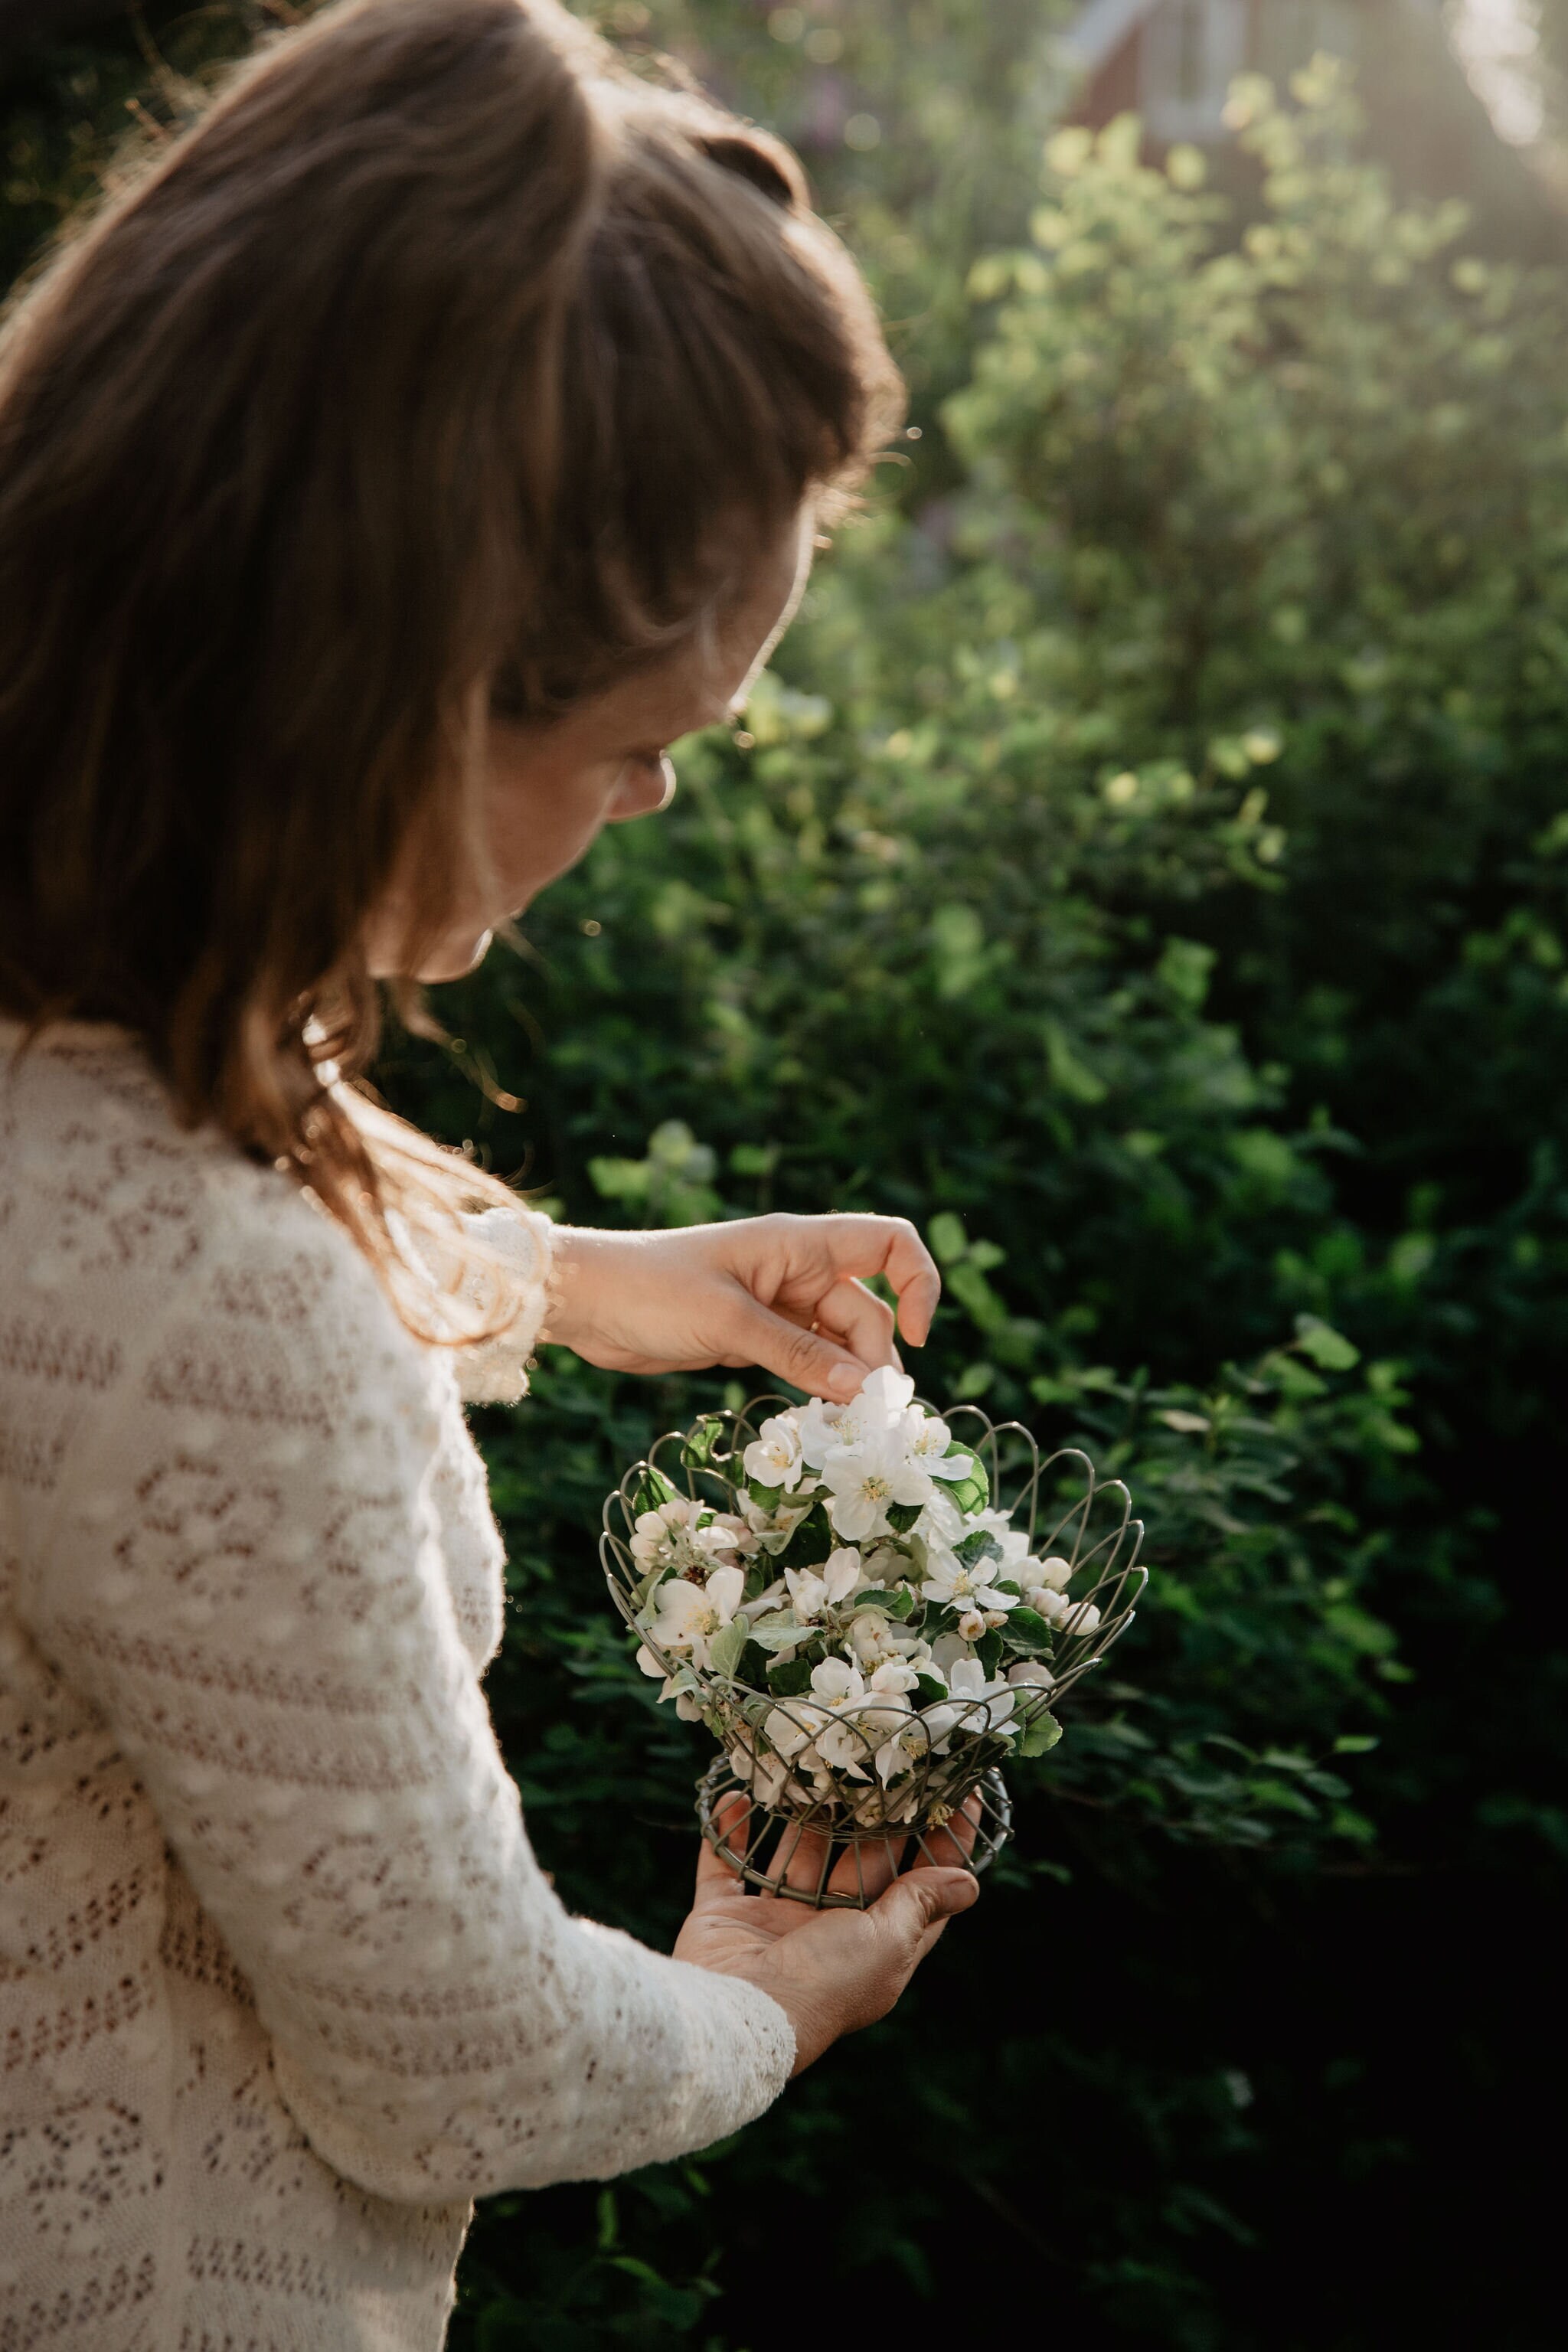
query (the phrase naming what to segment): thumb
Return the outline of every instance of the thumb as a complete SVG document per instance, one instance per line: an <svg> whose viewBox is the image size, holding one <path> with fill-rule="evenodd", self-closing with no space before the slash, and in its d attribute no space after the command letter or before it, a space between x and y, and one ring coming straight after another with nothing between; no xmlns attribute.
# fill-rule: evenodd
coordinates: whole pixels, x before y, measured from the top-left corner
<svg viewBox="0 0 1568 2352"><path fill-rule="evenodd" d="M887 1928L921 1948L946 1919L968 1909L978 1898L980 1885L972 1873L961 1868L921 1867L895 1880L870 1908Z"/></svg>
<svg viewBox="0 0 1568 2352"><path fill-rule="evenodd" d="M744 1360L808 1392L837 1402L847 1402L858 1394L870 1368L847 1352L841 1343L804 1328L772 1312L748 1296L742 1301L733 1335L736 1361L743 1349L749 1351Z"/></svg>

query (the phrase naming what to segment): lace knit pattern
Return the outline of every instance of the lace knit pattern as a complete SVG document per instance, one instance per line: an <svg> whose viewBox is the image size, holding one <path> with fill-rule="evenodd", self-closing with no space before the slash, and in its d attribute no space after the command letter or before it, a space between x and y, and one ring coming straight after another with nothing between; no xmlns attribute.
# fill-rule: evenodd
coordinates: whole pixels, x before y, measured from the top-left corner
<svg viewBox="0 0 1568 2352"><path fill-rule="evenodd" d="M280 1174L251 1164L214 1131L182 1132L149 1066L121 1033L66 1026L11 1064L16 1029L0 1031L0 2352L433 2351L443 2341L455 2261L475 2194L616 2172L705 2145L758 2114L784 2084L795 2054L788 2020L766 1996L565 1915L534 1860L479 1687L501 1632L501 1547L462 1411L461 1373L485 1397L517 1397L543 1310L549 1227L528 1213L489 1213L486 1237L528 1276L529 1312L466 1365L408 1337L349 1238Z"/></svg>

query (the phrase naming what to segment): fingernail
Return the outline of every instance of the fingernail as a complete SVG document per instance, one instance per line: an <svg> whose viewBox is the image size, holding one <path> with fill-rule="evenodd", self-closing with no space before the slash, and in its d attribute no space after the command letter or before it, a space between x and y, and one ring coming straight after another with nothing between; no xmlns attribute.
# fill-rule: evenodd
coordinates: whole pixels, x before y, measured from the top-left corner
<svg viewBox="0 0 1568 2352"><path fill-rule="evenodd" d="M857 1363L841 1362L834 1368L828 1383L836 1401L847 1402L858 1393L863 1382L863 1371Z"/></svg>

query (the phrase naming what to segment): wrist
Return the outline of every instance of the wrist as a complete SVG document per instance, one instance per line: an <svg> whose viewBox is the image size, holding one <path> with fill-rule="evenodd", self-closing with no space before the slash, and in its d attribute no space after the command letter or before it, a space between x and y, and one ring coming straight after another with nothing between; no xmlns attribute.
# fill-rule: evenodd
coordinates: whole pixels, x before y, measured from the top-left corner
<svg viewBox="0 0 1568 2352"><path fill-rule="evenodd" d="M585 1245L607 1238L592 1230L557 1223L552 1233L549 1300L544 1325L539 1334L540 1342L574 1349L574 1332L580 1323L584 1266L587 1251Z"/></svg>

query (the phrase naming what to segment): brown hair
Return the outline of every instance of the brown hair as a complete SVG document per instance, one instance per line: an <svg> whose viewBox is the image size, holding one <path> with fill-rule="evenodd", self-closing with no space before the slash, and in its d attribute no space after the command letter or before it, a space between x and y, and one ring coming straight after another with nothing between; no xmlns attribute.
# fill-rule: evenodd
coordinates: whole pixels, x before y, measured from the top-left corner
<svg viewBox="0 0 1568 2352"><path fill-rule="evenodd" d="M553 0L344 0L239 67L211 107L67 244L14 307L0 355L0 1006L35 1026L66 1015L121 1023L142 1034L185 1121L215 1118L247 1150L295 1171L369 1254L415 1328L426 1328L386 1218L437 1232L458 1207L510 1197L496 1181L328 1079L368 1066L380 1020L362 938L407 841L427 842L432 938L457 886L486 701L509 716L543 717L688 637L732 588L721 548L784 526L805 499L850 491L898 416L898 383L854 265L810 210L797 163L781 144L692 95L635 79Z"/></svg>

